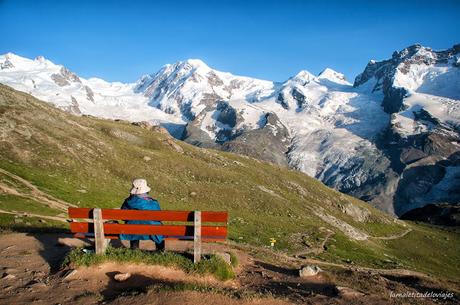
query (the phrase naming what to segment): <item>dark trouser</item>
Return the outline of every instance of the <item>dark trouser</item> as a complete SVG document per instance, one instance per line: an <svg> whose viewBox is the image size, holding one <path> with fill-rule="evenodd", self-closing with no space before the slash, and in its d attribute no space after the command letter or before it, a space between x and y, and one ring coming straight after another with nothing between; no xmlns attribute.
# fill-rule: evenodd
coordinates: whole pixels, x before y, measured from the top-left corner
<svg viewBox="0 0 460 305"><path fill-rule="evenodd" d="M130 248L133 249L139 249L140 244L140 240L131 240L130 243ZM163 240L159 243L155 243L156 245L156 250L159 251L164 251L165 249L165 241Z"/></svg>
<svg viewBox="0 0 460 305"><path fill-rule="evenodd" d="M131 240L130 243L130 248L133 249L139 249L140 244L140 240Z"/></svg>

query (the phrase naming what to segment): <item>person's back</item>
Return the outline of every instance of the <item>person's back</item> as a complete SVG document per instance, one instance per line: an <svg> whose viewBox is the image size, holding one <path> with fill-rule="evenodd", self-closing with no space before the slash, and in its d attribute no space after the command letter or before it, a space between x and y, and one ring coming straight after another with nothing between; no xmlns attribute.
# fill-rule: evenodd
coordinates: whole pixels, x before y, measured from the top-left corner
<svg viewBox="0 0 460 305"><path fill-rule="evenodd" d="M146 179L135 179L133 182L133 187L130 192L131 194L124 202L121 209L136 210L161 210L160 206L157 200L150 197L148 193L151 189L147 185ZM164 250L164 241L163 236L157 235L143 235L125 234L121 234L120 237L121 240L129 240L131 243L131 248L139 248L139 240L152 240L155 242L157 250ZM161 225L161 221L147 220L129 220L125 222L128 224L142 224Z"/></svg>

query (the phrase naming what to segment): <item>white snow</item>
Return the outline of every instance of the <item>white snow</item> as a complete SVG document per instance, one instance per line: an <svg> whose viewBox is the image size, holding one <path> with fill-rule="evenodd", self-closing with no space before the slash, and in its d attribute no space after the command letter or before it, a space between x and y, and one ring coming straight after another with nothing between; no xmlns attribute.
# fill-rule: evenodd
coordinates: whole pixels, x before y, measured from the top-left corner
<svg viewBox="0 0 460 305"><path fill-rule="evenodd" d="M428 121L416 120L414 113L418 114L423 109L440 122L454 127L460 125L460 69L451 67L452 62L439 65L411 65L406 74L400 66L393 80L393 86L406 88L410 94L403 102L408 108L390 117L381 107L382 91L371 92L379 80L374 78L357 88L353 87L342 74L328 68L317 76L303 70L283 83L255 79L214 70L198 59L191 59L163 66L156 74L142 76L136 83L107 82L97 78L80 78L81 82L70 80L68 85L60 86L52 79L52 74L60 74L63 67L42 58L31 60L10 53L0 57L0 82L64 108L72 105L72 97L76 100L82 113L106 118L184 124L191 120L214 140L220 130L233 128L215 119L219 116L215 101L224 101L237 112L239 120L233 130L261 128L264 115L274 112L288 129L291 136L291 148L288 156L290 165L310 175L326 181L332 177L359 185L367 179L366 174L358 169L351 174L343 175L343 169L352 167L371 155L382 156L373 143L376 138L391 122L404 137L431 129L433 125ZM87 87L94 93L94 102L88 97ZM420 56L429 56L427 49L420 49Z"/></svg>
<svg viewBox="0 0 460 305"><path fill-rule="evenodd" d="M79 109L82 113L110 119L122 119L132 121L150 120L154 119L158 121L184 123L181 119L170 115L149 105L149 99L140 93L134 93L135 84L125 84L118 82L111 83L97 78L84 79L80 78L80 82L71 82L70 80L68 85L60 86L52 79L52 74L60 74L61 70L64 66L56 65L42 57L32 60L10 53L0 56L0 64L7 60L12 63L14 67L0 70L0 82L21 91L26 92L38 98L51 103L58 107L65 108L72 105L72 97L77 101ZM87 95L87 91L86 86L94 93L94 101L90 100Z"/></svg>
<svg viewBox="0 0 460 305"><path fill-rule="evenodd" d="M423 132L432 130L435 126L431 122L416 120L414 114L419 113L422 109L429 113L433 118L441 123L455 127L453 128L460 126L460 101L434 95L419 93L412 93L410 96L404 99L404 104L408 108L394 115L392 119L392 123L397 125L398 132L405 137Z"/></svg>
<svg viewBox="0 0 460 305"><path fill-rule="evenodd" d="M446 97L452 99L460 100L460 68L453 68L451 64L426 65L422 64L412 64L408 73L403 73L399 67L394 79L394 86L406 88L411 92L423 93Z"/></svg>

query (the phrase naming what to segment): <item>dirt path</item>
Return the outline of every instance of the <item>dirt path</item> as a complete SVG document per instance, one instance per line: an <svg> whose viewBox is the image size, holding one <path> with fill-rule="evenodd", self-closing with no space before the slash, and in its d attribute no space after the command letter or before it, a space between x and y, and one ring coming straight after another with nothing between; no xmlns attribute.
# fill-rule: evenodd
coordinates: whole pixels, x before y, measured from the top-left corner
<svg viewBox="0 0 460 305"><path fill-rule="evenodd" d="M337 267L342 269L365 272L368 272L376 274L384 274L402 276L414 276L426 278L430 278L430 276L423 273L405 269L383 269L352 266L344 264L335 263L322 261L314 259L308 258L302 258L290 256L282 253L273 252L267 249L251 246L247 245L235 244L236 247L242 248L248 251L255 250L259 252L266 252L268 256L275 256L277 261L294 266L300 266L308 264L312 264L322 266L326 266Z"/></svg>
<svg viewBox="0 0 460 305"><path fill-rule="evenodd" d="M299 251L293 254L294 257L298 257L305 256L311 254L319 255L325 251L325 248L326 244L331 236L335 234L333 233L335 232L328 230L326 235L320 245L315 248L311 249L310 249L307 251Z"/></svg>
<svg viewBox="0 0 460 305"><path fill-rule="evenodd" d="M8 186L3 183L0 183L0 191L9 194L26 198L30 198L42 203L47 206L51 208L63 211L67 211L67 207L76 207L76 205L72 204L56 198L41 191L34 185L28 181L20 177L1 168L0 169L0 173L1 173L19 182L29 189L30 189L30 193L24 194L15 189Z"/></svg>
<svg viewBox="0 0 460 305"><path fill-rule="evenodd" d="M0 209L0 213L15 215L22 216L31 217L35 217L45 219L53 220L57 221L66 222L66 219L62 217L56 216L50 216L46 215L36 214L25 212L12 211L8 211Z"/></svg>
<svg viewBox="0 0 460 305"><path fill-rule="evenodd" d="M371 236L371 238L375 239L386 240L392 240L401 238L405 236L413 230L410 228L405 231L401 233L388 236L374 237Z"/></svg>

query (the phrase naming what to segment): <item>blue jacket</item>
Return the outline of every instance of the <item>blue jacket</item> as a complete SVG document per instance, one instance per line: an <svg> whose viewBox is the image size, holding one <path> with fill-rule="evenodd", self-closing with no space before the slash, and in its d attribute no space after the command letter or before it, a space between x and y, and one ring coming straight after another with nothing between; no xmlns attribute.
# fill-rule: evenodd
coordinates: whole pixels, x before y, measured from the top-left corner
<svg viewBox="0 0 460 305"><path fill-rule="evenodd" d="M161 210L160 206L157 200L153 199L145 193L140 195L132 195L125 200L121 208L121 209L138 210ZM120 240L152 240L156 243L161 243L163 240L163 236L159 235L138 235L124 234L120 234ZM160 221L131 220L130 220L125 222L128 224L146 224L161 225Z"/></svg>

